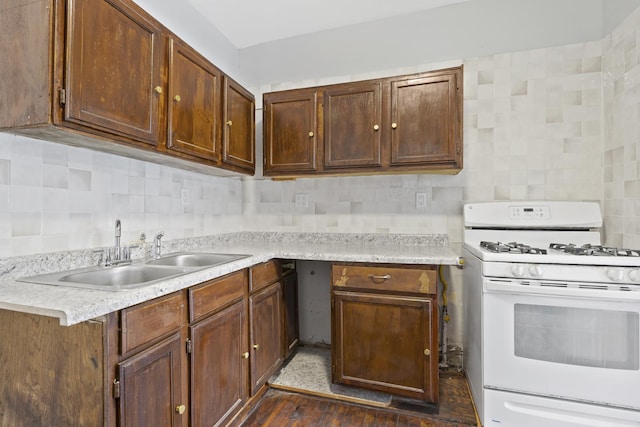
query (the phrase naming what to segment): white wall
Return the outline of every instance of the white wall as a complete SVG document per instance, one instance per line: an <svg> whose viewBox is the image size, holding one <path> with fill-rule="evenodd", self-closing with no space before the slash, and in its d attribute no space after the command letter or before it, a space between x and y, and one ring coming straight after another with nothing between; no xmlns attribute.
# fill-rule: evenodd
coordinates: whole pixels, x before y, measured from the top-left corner
<svg viewBox="0 0 640 427"><path fill-rule="evenodd" d="M240 50L241 67L248 72L253 71L253 79L261 84L269 84L365 73L437 62L545 47L556 46L603 38L602 27L603 0L474 0L431 10L263 44Z"/></svg>

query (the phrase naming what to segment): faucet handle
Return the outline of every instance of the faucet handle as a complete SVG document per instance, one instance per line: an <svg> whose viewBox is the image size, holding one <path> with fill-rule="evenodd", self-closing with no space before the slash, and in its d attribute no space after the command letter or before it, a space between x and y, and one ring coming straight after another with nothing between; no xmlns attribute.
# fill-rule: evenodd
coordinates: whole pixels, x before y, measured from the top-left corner
<svg viewBox="0 0 640 427"><path fill-rule="evenodd" d="M155 235L153 245L153 254L154 258L159 258L161 255L161 249L162 251L161 243L161 239L164 235L164 234L163 230Z"/></svg>

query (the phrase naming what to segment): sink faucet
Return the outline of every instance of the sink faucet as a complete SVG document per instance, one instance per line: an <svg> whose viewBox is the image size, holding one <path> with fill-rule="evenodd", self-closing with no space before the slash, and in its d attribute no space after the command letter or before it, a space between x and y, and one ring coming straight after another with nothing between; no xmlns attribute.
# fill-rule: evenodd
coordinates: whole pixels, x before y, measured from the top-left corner
<svg viewBox="0 0 640 427"><path fill-rule="evenodd" d="M120 251L121 229L121 223L120 219L116 219L115 222L115 240L114 244L115 248L115 256L116 260L120 260Z"/></svg>
<svg viewBox="0 0 640 427"><path fill-rule="evenodd" d="M162 231L157 234L156 234L154 238L153 249L153 257L158 259L161 255L161 239L164 235L164 231Z"/></svg>

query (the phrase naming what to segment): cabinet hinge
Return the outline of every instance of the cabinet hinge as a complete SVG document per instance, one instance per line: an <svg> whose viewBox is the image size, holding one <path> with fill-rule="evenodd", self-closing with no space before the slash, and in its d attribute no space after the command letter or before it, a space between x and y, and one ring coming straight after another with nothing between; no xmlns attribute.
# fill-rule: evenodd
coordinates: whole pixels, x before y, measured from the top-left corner
<svg viewBox="0 0 640 427"><path fill-rule="evenodd" d="M120 398L121 393L120 390L120 383L118 379L114 379L113 386L113 397L117 399Z"/></svg>
<svg viewBox="0 0 640 427"><path fill-rule="evenodd" d="M59 91L59 103L62 107L63 106L66 104L66 90L62 88L60 88Z"/></svg>
<svg viewBox="0 0 640 427"><path fill-rule="evenodd" d="M192 341L189 339L187 339L186 342L186 350L187 354L191 354L192 350Z"/></svg>

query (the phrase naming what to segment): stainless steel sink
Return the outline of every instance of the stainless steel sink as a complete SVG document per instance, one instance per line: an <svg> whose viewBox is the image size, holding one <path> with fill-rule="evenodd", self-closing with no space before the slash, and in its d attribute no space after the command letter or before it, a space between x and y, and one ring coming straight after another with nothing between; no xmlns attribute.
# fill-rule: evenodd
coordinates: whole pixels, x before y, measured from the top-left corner
<svg viewBox="0 0 640 427"><path fill-rule="evenodd" d="M250 255L233 254L211 253L187 252L182 252L180 253L169 254L153 260L146 262L147 265L152 265L171 266L187 268L200 268L211 267L248 257Z"/></svg>
<svg viewBox="0 0 640 427"><path fill-rule="evenodd" d="M185 274L197 270L230 262L250 256L249 255L212 253L182 252L167 255L157 259L153 259L142 263L124 264L112 267L92 267L38 275L17 279L24 282L91 289L117 291L138 288Z"/></svg>
<svg viewBox="0 0 640 427"><path fill-rule="evenodd" d="M103 290L123 290L136 288L185 274L189 270L182 268L155 267L143 264L128 264L107 268L95 267L45 274L18 279L25 282Z"/></svg>

